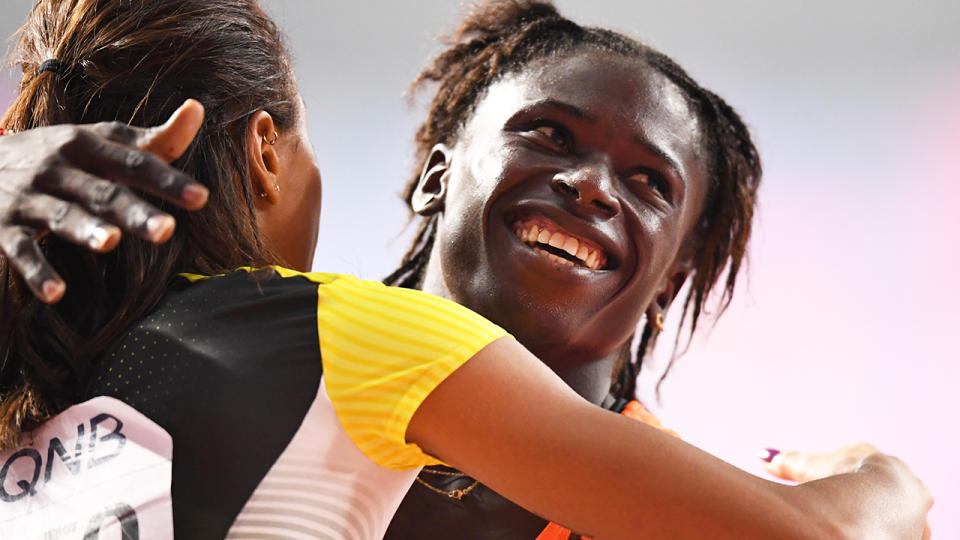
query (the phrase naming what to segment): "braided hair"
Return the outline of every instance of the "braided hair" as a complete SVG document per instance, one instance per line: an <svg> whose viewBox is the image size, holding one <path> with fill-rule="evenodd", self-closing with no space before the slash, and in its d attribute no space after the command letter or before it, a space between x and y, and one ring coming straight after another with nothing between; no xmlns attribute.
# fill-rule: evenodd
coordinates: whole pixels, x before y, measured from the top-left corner
<svg viewBox="0 0 960 540"><path fill-rule="evenodd" d="M748 130L734 109L712 92L699 85L671 58L629 37L607 29L581 26L562 16L548 0L483 0L473 5L457 29L444 40L449 47L430 62L411 85L412 92L434 84L436 89L425 120L415 134L416 167L402 194L411 209L412 197L431 148L438 143L451 144L459 135L486 89L506 75L521 71L536 59L590 50L613 53L638 60L656 70L680 88L703 126L709 183L704 207L688 242L692 243L691 285L683 303L681 323L687 323L691 339L713 289L726 270L717 316L729 305L746 252L761 174L760 158ZM387 284L411 288L420 288L437 231L438 215L421 218L414 240L398 268L383 281ZM611 388L615 398L632 399L642 360L653 347L659 331L648 321L634 350L626 349ZM677 355L673 356L659 381L666 379Z"/></svg>

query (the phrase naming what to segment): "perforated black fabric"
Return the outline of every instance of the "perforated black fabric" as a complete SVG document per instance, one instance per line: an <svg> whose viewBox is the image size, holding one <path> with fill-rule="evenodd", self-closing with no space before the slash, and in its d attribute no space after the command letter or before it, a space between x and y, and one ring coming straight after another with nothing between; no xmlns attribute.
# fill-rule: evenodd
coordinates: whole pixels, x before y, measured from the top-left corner
<svg viewBox="0 0 960 540"><path fill-rule="evenodd" d="M97 362L85 400L102 394L125 401L165 429L173 439L172 495L176 538L223 538L244 503L294 435L317 392L322 374L317 329L317 284L300 277L282 278L269 269L252 274L242 271L193 283L180 278L154 312L136 324L110 352Z"/></svg>

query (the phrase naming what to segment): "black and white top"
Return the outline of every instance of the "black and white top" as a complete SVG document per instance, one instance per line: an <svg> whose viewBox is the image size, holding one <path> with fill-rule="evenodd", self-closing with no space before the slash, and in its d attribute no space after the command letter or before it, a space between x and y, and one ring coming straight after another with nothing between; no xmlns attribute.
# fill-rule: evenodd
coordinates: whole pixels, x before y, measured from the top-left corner
<svg viewBox="0 0 960 540"><path fill-rule="evenodd" d="M96 363L87 398L22 437L20 445L0 455L0 538L141 538L288 538L379 539L420 466L439 462L405 441L406 426L419 405L440 382L488 343L505 335L503 330L456 304L415 291L388 287L337 274L303 274L280 268L241 270L220 277L186 276L176 282L156 310L133 327L115 348Z"/></svg>

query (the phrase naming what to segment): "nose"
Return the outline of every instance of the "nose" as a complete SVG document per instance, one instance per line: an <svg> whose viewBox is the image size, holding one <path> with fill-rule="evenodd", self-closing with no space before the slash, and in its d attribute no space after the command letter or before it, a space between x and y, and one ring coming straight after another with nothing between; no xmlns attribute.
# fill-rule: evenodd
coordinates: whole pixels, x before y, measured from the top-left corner
<svg viewBox="0 0 960 540"><path fill-rule="evenodd" d="M575 200L579 206L606 217L612 217L620 212L620 204L618 198L614 194L615 187L613 173L606 164L597 163L583 165L575 169L556 174L552 180L552 187L554 191L564 196Z"/></svg>

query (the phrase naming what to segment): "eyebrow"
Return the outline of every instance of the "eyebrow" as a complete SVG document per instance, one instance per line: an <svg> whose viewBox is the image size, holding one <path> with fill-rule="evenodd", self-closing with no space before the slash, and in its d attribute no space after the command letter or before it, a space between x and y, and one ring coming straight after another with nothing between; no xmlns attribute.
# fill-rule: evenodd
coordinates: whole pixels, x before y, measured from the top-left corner
<svg viewBox="0 0 960 540"><path fill-rule="evenodd" d="M584 110L574 105L565 102L550 98L533 103L533 104L523 110L530 110L545 107L552 107L560 109L567 113L584 120L595 122L598 120L596 116L591 114Z"/></svg>
<svg viewBox="0 0 960 540"><path fill-rule="evenodd" d="M577 118L595 123L599 120L596 116L572 104L550 98L548 98L533 103L519 111L519 114L529 113L534 110L546 107L550 107L559 109ZM683 170L675 159L648 139L637 133L633 133L632 138L635 143L643 147L649 152L662 160L677 173L677 176L683 179L685 175L681 174Z"/></svg>

